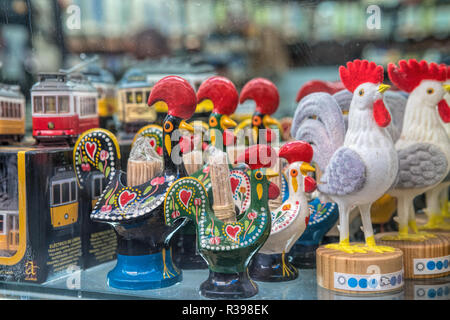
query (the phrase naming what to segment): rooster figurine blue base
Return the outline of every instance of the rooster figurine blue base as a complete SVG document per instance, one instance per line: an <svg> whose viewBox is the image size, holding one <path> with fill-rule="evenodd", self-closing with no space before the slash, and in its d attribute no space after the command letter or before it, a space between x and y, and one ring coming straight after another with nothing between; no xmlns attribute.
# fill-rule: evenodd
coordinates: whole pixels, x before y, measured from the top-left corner
<svg viewBox="0 0 450 320"><path fill-rule="evenodd" d="M107 282L110 287L128 290L142 290L164 288L172 285L182 280L182 273L172 263L170 252L163 249L162 252L147 255L131 256L117 254L117 263L114 269L109 272L107 276ZM166 276L166 274L170 274L170 278Z"/></svg>

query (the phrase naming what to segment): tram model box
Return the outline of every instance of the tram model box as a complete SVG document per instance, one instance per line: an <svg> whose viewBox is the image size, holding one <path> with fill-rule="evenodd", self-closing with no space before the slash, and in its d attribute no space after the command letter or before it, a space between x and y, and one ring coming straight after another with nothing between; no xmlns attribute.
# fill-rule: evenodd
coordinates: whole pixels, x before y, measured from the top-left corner
<svg viewBox="0 0 450 320"><path fill-rule="evenodd" d="M85 269L116 259L117 237L113 228L107 224L95 222L90 219L90 214L98 199L106 186L106 181L103 175L98 171L93 171L89 176L90 181L85 189L80 191L80 214L83 216L81 220L83 260L83 268ZM125 159L128 159L131 147L131 139L124 141L119 141L120 150L122 157L121 167L125 170L127 163Z"/></svg>
<svg viewBox="0 0 450 320"><path fill-rule="evenodd" d="M68 147L52 148L22 148L2 147L0 153L0 279L10 281L23 281L40 283L72 272L82 268L82 246L81 223L79 213L78 189L75 175L72 168L72 149Z"/></svg>

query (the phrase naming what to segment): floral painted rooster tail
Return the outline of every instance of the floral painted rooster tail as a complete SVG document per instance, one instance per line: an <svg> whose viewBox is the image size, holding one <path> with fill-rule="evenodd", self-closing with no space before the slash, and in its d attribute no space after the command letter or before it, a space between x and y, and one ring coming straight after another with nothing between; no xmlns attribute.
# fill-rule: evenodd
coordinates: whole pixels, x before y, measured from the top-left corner
<svg viewBox="0 0 450 320"><path fill-rule="evenodd" d="M174 225L180 218L187 218L194 222L197 232L197 244L199 252L207 262L210 271L209 278L200 286L200 291L203 296L214 298L247 298L255 295L258 291L256 284L249 278L247 267L251 258L263 245L270 233L271 223L271 217L268 207L268 199L279 195L279 189L268 181L268 177L276 174L268 168L272 165L270 159L276 155L274 150L267 146L257 145L247 149L245 153L238 160L250 165L252 190L250 206L241 219L225 222L219 219L211 207L205 187L198 179L189 177L181 179L172 185L167 194L165 201L165 222L170 226ZM263 153L268 156L269 160L264 164L261 157ZM222 192L226 192L226 186L220 185ZM253 158L253 154L257 159Z"/></svg>
<svg viewBox="0 0 450 320"><path fill-rule="evenodd" d="M176 147L177 142L170 139L173 132L179 128L193 129L184 121L193 115L196 105L195 93L187 81L179 77L170 76L162 79L154 86L149 98L149 105L162 100L167 103L169 110L163 124L164 132L163 154L164 168L161 173L141 184L135 185L127 185L127 174L120 170L120 153L117 141L113 134L104 129L95 129L87 131L80 136L74 147L74 165L80 187L85 187L90 169L95 168L103 173L108 183L93 209L91 216L92 220L112 225L118 236L117 266L108 273L107 279L109 286L121 289L150 289L166 287L181 281L183 275L172 263L170 247L167 238L183 225L183 221L169 228L164 222L164 200L169 187L178 179L186 176L184 164L172 161L175 152L179 152Z"/></svg>

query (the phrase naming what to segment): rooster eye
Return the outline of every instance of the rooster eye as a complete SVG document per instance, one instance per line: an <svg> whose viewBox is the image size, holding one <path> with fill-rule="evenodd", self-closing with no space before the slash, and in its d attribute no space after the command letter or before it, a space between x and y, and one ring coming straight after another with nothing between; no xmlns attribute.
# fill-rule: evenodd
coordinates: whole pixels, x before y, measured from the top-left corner
<svg viewBox="0 0 450 320"><path fill-rule="evenodd" d="M217 125L217 119L215 117L211 117L209 120L209 125L212 127L216 127Z"/></svg>
<svg viewBox="0 0 450 320"><path fill-rule="evenodd" d="M427 88L427 94L433 94L434 93L434 89L433 88L429 88L428 90Z"/></svg>
<svg viewBox="0 0 450 320"><path fill-rule="evenodd" d="M364 94L364 89L362 89L358 92L359 96L363 96Z"/></svg>
<svg viewBox="0 0 450 320"><path fill-rule="evenodd" d="M257 171L255 174L255 178L258 180L261 180L263 177L263 173L262 175L261 171Z"/></svg>
<svg viewBox="0 0 450 320"><path fill-rule="evenodd" d="M164 127L164 131L170 133L173 129L173 125L170 121L166 121L168 122L165 122Z"/></svg>
<svg viewBox="0 0 450 320"><path fill-rule="evenodd" d="M252 122L254 126L259 126L261 123L261 117L257 116L253 118Z"/></svg>
<svg viewBox="0 0 450 320"><path fill-rule="evenodd" d="M290 174L292 177L296 177L298 175L298 171L296 169L292 169L290 173Z"/></svg>

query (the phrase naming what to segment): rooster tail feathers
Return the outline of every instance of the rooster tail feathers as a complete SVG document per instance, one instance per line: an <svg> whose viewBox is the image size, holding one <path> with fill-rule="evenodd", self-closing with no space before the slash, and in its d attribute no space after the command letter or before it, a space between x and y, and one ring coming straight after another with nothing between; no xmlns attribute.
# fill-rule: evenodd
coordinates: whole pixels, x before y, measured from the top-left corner
<svg viewBox="0 0 450 320"><path fill-rule="evenodd" d="M164 202L164 216L166 225L173 226L177 220L184 217L191 220L194 224L198 225L203 215L210 211L210 210L207 192L203 184L198 179L190 177L187 177L176 180L168 190Z"/></svg>
<svg viewBox="0 0 450 320"><path fill-rule="evenodd" d="M291 135L297 139L303 140L311 144L314 150L314 156L313 160L318 164L321 170L325 169L332 155L339 147L343 145L345 136L345 128L344 117L341 109L336 100L329 93L317 92L309 95L302 99L298 105L293 120Z"/></svg>
<svg viewBox="0 0 450 320"><path fill-rule="evenodd" d="M120 171L121 158L120 149L117 139L110 131L104 129L96 128L85 131L85 132L80 135L73 148L73 165L79 187L83 189L89 180L89 176L95 169L104 175L108 182L112 180L116 173Z"/></svg>

